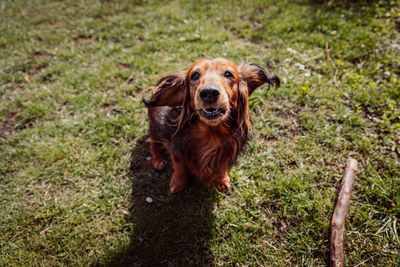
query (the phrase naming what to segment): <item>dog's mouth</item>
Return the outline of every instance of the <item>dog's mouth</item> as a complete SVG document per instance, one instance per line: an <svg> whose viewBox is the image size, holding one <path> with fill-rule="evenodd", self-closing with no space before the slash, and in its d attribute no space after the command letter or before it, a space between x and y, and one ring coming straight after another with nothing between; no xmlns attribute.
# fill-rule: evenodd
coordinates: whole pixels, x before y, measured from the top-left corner
<svg viewBox="0 0 400 267"><path fill-rule="evenodd" d="M209 108L201 110L202 115L207 119L211 120L219 117L225 114L226 111L224 110L212 108Z"/></svg>

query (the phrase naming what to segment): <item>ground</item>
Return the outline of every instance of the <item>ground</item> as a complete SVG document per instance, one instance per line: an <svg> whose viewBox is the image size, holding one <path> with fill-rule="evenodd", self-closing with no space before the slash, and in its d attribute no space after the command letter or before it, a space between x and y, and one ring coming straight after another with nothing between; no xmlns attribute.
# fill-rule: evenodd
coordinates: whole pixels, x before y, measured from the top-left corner
<svg viewBox="0 0 400 267"><path fill-rule="evenodd" d="M328 262L330 221L340 180L346 159L351 156L360 162L349 213L346 220L345 245L345 265L350 266L396 266L400 259L399 223L400 213L400 1L326 1L308 0L286 1L82 1L17 1L0 1L0 266L154 266L158 265L181 266L209 265L220 266L325 266ZM250 102L255 133L245 152L231 172L233 190L223 194L194 181L179 195L169 195L168 185L172 170L170 166L158 173L147 166L148 146L148 120L141 98L149 95L148 88L164 75L187 67L200 57L226 57L236 62L254 62L282 78L280 89L261 87L255 91Z"/></svg>

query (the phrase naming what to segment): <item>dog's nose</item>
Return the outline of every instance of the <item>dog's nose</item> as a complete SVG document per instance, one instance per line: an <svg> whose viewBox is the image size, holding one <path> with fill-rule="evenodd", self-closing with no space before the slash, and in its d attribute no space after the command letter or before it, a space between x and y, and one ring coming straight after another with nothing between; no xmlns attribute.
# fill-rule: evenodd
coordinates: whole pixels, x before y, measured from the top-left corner
<svg viewBox="0 0 400 267"><path fill-rule="evenodd" d="M200 98L204 101L210 103L211 103L215 102L218 98L220 94L218 87L214 86L206 86L208 87L203 87L200 91Z"/></svg>

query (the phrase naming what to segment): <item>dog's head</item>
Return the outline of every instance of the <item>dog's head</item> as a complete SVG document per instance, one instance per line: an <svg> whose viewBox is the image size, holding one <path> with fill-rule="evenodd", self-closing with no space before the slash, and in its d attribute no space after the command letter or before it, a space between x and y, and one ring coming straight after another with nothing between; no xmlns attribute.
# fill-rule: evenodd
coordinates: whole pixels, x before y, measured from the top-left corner
<svg viewBox="0 0 400 267"><path fill-rule="evenodd" d="M265 83L279 87L279 78L275 76L269 77L261 67L255 64L242 64L238 66L230 60L223 58L212 59L204 58L196 62L186 70L164 77L157 82L151 101L143 100L147 107L164 106L182 106L182 111L178 125L178 130L191 116L195 112L203 122L211 126L215 126L226 120L230 115L232 119L237 120L238 126L244 125L251 131L251 126L249 116L248 97L256 88Z"/></svg>

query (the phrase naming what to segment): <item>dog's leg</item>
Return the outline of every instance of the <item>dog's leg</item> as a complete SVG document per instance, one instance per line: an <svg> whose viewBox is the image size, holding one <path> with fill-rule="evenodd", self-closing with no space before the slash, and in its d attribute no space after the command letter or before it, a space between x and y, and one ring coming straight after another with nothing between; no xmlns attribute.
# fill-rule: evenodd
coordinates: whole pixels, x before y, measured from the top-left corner
<svg viewBox="0 0 400 267"><path fill-rule="evenodd" d="M164 169L166 162L167 161L162 158L162 153L164 148L162 143L155 141L151 140L150 145L151 159L151 163L152 167L158 170Z"/></svg>
<svg viewBox="0 0 400 267"><path fill-rule="evenodd" d="M219 191L224 191L229 190L231 183L230 184L230 179L228 173L229 172L225 172L225 174L221 177L217 178L215 181L216 186Z"/></svg>
<svg viewBox="0 0 400 267"><path fill-rule="evenodd" d="M174 170L170 183L170 192L173 193L177 193L182 190L186 187L187 179L188 179L186 167L183 161L171 154L172 166Z"/></svg>

